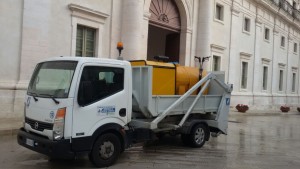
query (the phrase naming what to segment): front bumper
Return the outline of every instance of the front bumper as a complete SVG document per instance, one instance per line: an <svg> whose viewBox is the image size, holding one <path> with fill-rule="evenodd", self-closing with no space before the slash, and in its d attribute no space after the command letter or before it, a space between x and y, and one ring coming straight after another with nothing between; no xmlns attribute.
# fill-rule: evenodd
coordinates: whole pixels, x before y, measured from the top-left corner
<svg viewBox="0 0 300 169"><path fill-rule="evenodd" d="M69 139L66 139L57 141L53 141L35 134L29 133L24 130L24 128L20 128L20 129L17 136L18 144L27 148L31 150L35 151L39 153L44 154L50 157L61 158L67 159L74 158L75 154L75 153L71 151L71 144Z"/></svg>

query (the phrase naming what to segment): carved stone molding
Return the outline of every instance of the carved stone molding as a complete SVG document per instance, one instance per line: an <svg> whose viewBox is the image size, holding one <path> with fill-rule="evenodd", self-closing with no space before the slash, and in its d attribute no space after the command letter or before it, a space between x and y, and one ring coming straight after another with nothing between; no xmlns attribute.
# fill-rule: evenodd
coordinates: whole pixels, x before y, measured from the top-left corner
<svg viewBox="0 0 300 169"><path fill-rule="evenodd" d="M293 72L297 72L298 68L298 67L291 66L293 67L291 67L292 71Z"/></svg>
<svg viewBox="0 0 300 169"><path fill-rule="evenodd" d="M211 50L215 52L223 52L226 48L227 47L219 46L221 45L211 44Z"/></svg>
<svg viewBox="0 0 300 169"><path fill-rule="evenodd" d="M262 22L262 18L258 17L255 19L256 24L260 25L264 22Z"/></svg>
<svg viewBox="0 0 300 169"><path fill-rule="evenodd" d="M294 36L290 34L288 35L288 39L290 42L294 41Z"/></svg>
<svg viewBox="0 0 300 169"><path fill-rule="evenodd" d="M72 16L78 17L86 19L96 21L94 22L104 23L106 18L110 16L109 15L86 7L80 6L82 5L72 4L67 5L72 12Z"/></svg>
<svg viewBox="0 0 300 169"><path fill-rule="evenodd" d="M144 18L145 20L149 20L151 15L151 13L147 12L144 13Z"/></svg>
<svg viewBox="0 0 300 169"><path fill-rule="evenodd" d="M276 25L273 30L273 34L276 35L280 34L278 33L280 32L278 27Z"/></svg>
<svg viewBox="0 0 300 169"><path fill-rule="evenodd" d="M279 68L284 69L285 69L286 64L282 63L278 63Z"/></svg>
<svg viewBox="0 0 300 169"><path fill-rule="evenodd" d="M240 52L240 55L241 59L247 60L251 60L250 59L252 55L252 54L247 53L243 52Z"/></svg>
<svg viewBox="0 0 300 169"><path fill-rule="evenodd" d="M240 11L241 11L240 7L234 5L234 6L231 7L232 14L236 16L239 16Z"/></svg>
<svg viewBox="0 0 300 169"><path fill-rule="evenodd" d="M269 65L271 61L270 59L266 58L260 58L262 59L262 63L266 65Z"/></svg>
<svg viewBox="0 0 300 169"><path fill-rule="evenodd" d="M172 30L175 30L179 31L181 27L181 23L179 10L174 0L152 0L150 6L150 14L151 12L150 19L150 23L157 26L161 27L165 27Z"/></svg>

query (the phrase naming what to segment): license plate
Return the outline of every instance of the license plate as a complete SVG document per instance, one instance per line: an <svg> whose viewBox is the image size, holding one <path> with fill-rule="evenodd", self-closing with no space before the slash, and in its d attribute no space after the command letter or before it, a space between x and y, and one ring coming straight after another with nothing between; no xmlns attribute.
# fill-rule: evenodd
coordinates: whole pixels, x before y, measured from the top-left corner
<svg viewBox="0 0 300 169"><path fill-rule="evenodd" d="M27 137L26 142L26 144L33 147L34 145L34 141L32 139L28 139Z"/></svg>

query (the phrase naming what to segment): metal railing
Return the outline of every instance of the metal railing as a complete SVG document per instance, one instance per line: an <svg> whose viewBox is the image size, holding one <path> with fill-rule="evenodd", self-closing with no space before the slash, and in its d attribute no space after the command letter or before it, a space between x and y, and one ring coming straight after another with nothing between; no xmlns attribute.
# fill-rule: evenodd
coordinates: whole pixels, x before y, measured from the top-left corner
<svg viewBox="0 0 300 169"><path fill-rule="evenodd" d="M295 19L299 20L300 22L300 11L293 7L293 5L291 5L288 1L284 0L269 0L269 1L277 6L281 9L285 11L287 13L292 17Z"/></svg>

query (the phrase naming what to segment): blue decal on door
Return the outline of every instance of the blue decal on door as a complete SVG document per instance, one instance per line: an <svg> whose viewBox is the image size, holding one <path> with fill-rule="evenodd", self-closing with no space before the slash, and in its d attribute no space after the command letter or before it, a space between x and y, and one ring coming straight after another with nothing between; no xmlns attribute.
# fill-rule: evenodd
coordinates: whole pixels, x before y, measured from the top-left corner
<svg viewBox="0 0 300 169"><path fill-rule="evenodd" d="M100 107L99 105L98 110L98 115L107 115L115 112L115 106L102 106Z"/></svg>

